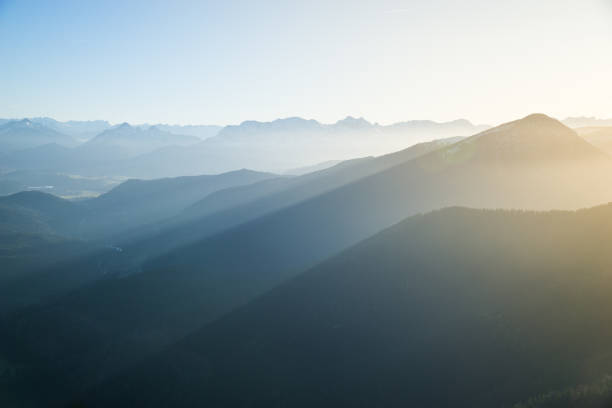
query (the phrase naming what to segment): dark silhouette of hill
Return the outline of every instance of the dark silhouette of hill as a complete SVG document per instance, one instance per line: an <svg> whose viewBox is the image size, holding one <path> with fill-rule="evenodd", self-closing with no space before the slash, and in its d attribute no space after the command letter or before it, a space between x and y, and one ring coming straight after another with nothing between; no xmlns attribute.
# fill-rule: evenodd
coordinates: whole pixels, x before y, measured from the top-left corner
<svg viewBox="0 0 612 408"><path fill-rule="evenodd" d="M612 205L573 212L552 212L494 211L453 208L410 218L341 253L202 329L144 363L100 387L86 399L89 406L217 406L230 407L261 406L293 407L384 406L470 407L511 406L534 395L593 381L611 371L612 330L609 322L612 256L606 241L612 233Z"/></svg>
<svg viewBox="0 0 612 408"><path fill-rule="evenodd" d="M10 327L28 327L23 331L13 329L20 354L7 347L2 355L22 356L28 364L45 368L53 379L41 382L40 395L66 395L83 390L190 332L196 327L213 320L328 257L413 214L451 205L467 205L475 207L545 209L583 207L612 200L612 190L608 181L612 163L608 157L557 121L542 115L532 115L407 161L280 209L174 250L146 262L141 273L121 279L108 279L47 304L42 304L13 317L5 323ZM194 230L219 225L216 214L194 223ZM144 252L165 239L173 242L177 238L170 233L147 243ZM49 338L41 339L35 335L48 327L55 328ZM240 216L239 206L233 214ZM129 258L129 249L122 253Z"/></svg>

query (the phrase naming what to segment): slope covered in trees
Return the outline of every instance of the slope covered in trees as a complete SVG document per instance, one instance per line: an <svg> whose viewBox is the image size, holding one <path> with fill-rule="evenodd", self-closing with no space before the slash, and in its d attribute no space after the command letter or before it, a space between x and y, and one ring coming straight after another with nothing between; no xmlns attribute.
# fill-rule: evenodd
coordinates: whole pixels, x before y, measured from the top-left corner
<svg viewBox="0 0 612 408"><path fill-rule="evenodd" d="M612 329L610 313L612 309L612 257L607 240L612 233L612 205L573 212L550 212L494 211L453 208L411 218L343 252L192 335L147 362L95 390L86 401L92 406L275 406L280 407L359 406L499 407L512 405L536 395L598 381L612 370Z"/></svg>

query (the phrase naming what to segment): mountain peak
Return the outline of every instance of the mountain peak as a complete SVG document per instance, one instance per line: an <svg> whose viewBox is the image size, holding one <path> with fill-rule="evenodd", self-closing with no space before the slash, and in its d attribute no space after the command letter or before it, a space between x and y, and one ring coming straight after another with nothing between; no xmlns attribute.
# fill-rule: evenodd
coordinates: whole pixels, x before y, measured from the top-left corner
<svg viewBox="0 0 612 408"><path fill-rule="evenodd" d="M527 116L520 120L520 121L533 122L546 123L544 122L555 123L562 123L557 120L545 114L541 113L534 113Z"/></svg>
<svg viewBox="0 0 612 408"><path fill-rule="evenodd" d="M524 162L542 163L553 161L571 161L588 159L593 160L604 159L605 155L600 151L578 136L574 131L555 119L543 114L532 114L521 119L506 123L473 136L447 149L452 155L463 154L463 159L475 160L479 162L492 161L497 163Z"/></svg>
<svg viewBox="0 0 612 408"><path fill-rule="evenodd" d="M335 125L338 126L348 127L353 128L365 128L373 126L372 124L362 117L356 118L352 116L347 116L347 117L341 120L337 121Z"/></svg>

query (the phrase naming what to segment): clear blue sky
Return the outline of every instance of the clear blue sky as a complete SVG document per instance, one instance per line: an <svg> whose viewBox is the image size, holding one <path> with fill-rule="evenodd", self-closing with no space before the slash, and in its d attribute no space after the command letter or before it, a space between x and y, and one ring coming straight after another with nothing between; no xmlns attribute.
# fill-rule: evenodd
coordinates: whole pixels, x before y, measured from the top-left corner
<svg viewBox="0 0 612 408"><path fill-rule="evenodd" d="M560 117L582 115L612 117L612 9L611 0L523 0L335 1L331 0L291 1L56 1L0 0L0 117L50 116L59 119L107 119L111 121L228 124L248 119L267 120L296 115L331 123L349 114L384 123L413 119L451 120L462 116L479 123L496 123L537 111Z"/></svg>

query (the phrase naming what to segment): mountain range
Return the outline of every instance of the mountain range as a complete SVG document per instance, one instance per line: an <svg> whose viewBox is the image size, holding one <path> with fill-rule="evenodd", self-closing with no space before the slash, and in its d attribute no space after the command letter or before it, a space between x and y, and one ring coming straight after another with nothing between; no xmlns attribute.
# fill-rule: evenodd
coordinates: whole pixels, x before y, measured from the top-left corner
<svg viewBox="0 0 612 408"><path fill-rule="evenodd" d="M339 161L358 157L384 154L405 148L418 142L441 138L470 135L486 127L473 125L465 120L442 123L427 121L414 121L385 126L371 123L362 118L349 117L334 124L326 125L313 120L297 118L280 119L270 122L247 121L237 126L227 126L221 129L213 127L180 127L165 125L152 126L123 124L112 127L105 122L61 123L47 119L30 122L53 132L57 129L80 128L86 129L103 128L100 133L73 148L52 139L30 146L25 146L4 159L2 167L13 170L32 170L92 177L120 177L153 178L188 175L215 174L246 168L262 171L282 173L288 170L327 161ZM204 141L202 134L208 132ZM79 140L85 140L82 133Z"/></svg>
<svg viewBox="0 0 612 408"><path fill-rule="evenodd" d="M16 121L10 121L0 125L0 152L7 153L53 143L59 145L69 147L77 146L78 142L71 136L61 133L37 123L33 122L27 119Z"/></svg>
<svg viewBox="0 0 612 408"><path fill-rule="evenodd" d="M413 215L449 206L540 210L581 208L611 201L612 191L609 181L612 159L559 122L544 115L532 115L451 143L427 144L380 158L356 160L296 178L276 178L216 191L169 220L130 233L112 261L104 264L105 275L78 289L78 282L62 293L5 317L0 328L11 335L0 343L0 355L14 367L27 367L11 380L6 392L12 398L25 398L29 384L38 383L40 403L67 401L67 396L92 395L90 402L112 400L119 394L122 403L148 401L144 395L131 395L111 379L125 370L154 360L157 353L183 347L180 339L205 326L351 246ZM233 406L264 405L268 402L288 406L299 403L289 395L303 395L318 386L316 372L304 365L304 389L295 389L301 381L292 377L272 385L285 374L273 359L269 378L261 376L263 395L246 385L257 375L256 367L266 362L255 359L252 366L245 362L255 355L249 348L258 341L240 344L241 337L230 341L202 340L203 344L217 347L220 371L231 373L237 359L244 362L244 376L236 380L237 399L224 396L232 382L214 370L213 386L203 383L202 394L183 377L162 384L156 377L141 376L155 386L150 398L173 405L188 404L194 394L211 405ZM445 253L445 230L431 229L430 236L439 237L442 246L408 247L407 253L425 257L399 261L393 270L400 271L438 257L447 266L478 258ZM515 393L461 394L458 399L484 405L511 395L511 404L542 390L534 388ZM46 272L60 281L76 276L75 271L98 269L100 257L86 258ZM367 384L376 373L389 373L390 355L381 354L381 360L356 383L350 376L340 387ZM377 402L386 389L383 382L375 381L376 387L362 387L364 401ZM331 390L321 389L302 401L316 405L324 396L348 405ZM391 296L387 307L383 290L372 307L387 311L405 303ZM194 382L211 366L194 351ZM456 226L452 243L469 234L469 221ZM531 226L531 217L517 220L497 225L502 232L514 224ZM264 332L264 338L271 350L283 339ZM316 349L305 355L322 365L324 350ZM330 365L335 372L360 371L350 365ZM367 255L354 261L370 273L379 269L367 266ZM175 360L181 373L189 373L187 358ZM482 255L494 271L497 264L492 252ZM552 376L542 386L567 386ZM364 281L343 281L345 285L369 286L369 277ZM373 320L363 320L364 329L372 321L384 322L384 316L373 314ZM278 330L281 317L270 320L271 330ZM383 279L380 284L401 287L394 279ZM396 347L405 339L405 329L399 329ZM374 352L380 340L373 338L374 348L363 348L364 353ZM136 390L140 384L131 378L124 383ZM383 333L398 327L391 318ZM493 249L502 244L485 234ZM295 311L289 302L273 305ZM486 216L473 226L489 225ZM360 290L349 296L367 299ZM423 401L428 394L423 391L415 401ZM545 243L540 243L537 252L544 254ZM507 244L518 245L521 239L513 238ZM500 265L515 265L505 257ZM477 300L465 310L478 309ZM249 328L237 324L235 333ZM323 302L320 316L329 312ZM304 358L298 354L287 354L287 358ZM340 268L342 277L352 268ZM428 314L414 315L417 322ZM333 290L324 298L334 300ZM338 341L345 342L351 337L341 336ZM391 251L389 263L398 255ZM277 396L266 393L278 388ZM516 237L528 234L524 228ZM453 326L440 333L451 333ZM418 347L426 340L415 340ZM311 302L304 310L317 306ZM38 333L50 333L41 339ZM88 395L97 386L103 387Z"/></svg>

